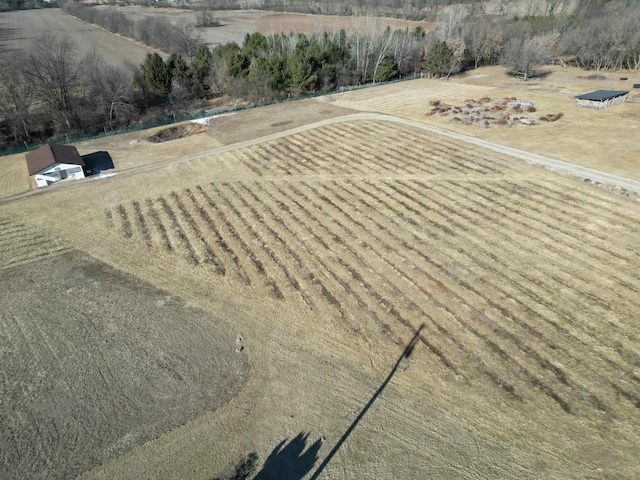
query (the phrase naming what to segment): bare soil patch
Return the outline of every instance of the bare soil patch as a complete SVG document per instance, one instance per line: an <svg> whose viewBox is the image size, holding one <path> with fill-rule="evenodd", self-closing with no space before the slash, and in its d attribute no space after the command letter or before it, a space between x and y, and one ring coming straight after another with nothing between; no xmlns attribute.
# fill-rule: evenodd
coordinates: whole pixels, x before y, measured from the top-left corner
<svg viewBox="0 0 640 480"><path fill-rule="evenodd" d="M162 129L149 137L148 140L153 143L161 143L178 139L186 138L190 136L202 133L208 130L208 126L207 125L200 123L189 122L178 125Z"/></svg>
<svg viewBox="0 0 640 480"><path fill-rule="evenodd" d="M73 478L85 471L112 460L139 445L221 406L238 394L248 377L247 354L236 352L236 336L209 314L186 306L180 299L77 251L6 270L0 275L0 348L3 373L0 377L0 477L7 479L40 478ZM4 225L2 235L11 235L10 228Z"/></svg>
<svg viewBox="0 0 640 480"><path fill-rule="evenodd" d="M243 110L232 116L221 117L216 120L216 124L209 134L213 136L223 144L227 145L272 134L326 119L333 118L355 112L354 110L329 103L320 103L313 99L307 99L282 103L254 109Z"/></svg>

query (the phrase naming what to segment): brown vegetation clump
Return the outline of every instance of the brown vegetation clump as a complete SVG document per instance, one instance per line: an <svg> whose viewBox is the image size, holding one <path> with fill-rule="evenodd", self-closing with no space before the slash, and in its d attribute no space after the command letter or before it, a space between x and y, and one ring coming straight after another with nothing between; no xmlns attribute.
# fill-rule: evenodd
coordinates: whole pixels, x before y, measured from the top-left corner
<svg viewBox="0 0 640 480"><path fill-rule="evenodd" d="M467 125L475 125L485 128L498 127L508 127L520 125L527 126L538 125L539 121L552 122L561 118L563 114L548 114L538 119L520 115L524 113L533 113L538 111L530 102L519 100L515 97L507 97L493 100L488 97L484 97L476 100L472 99L466 99L462 105L449 105L436 100L429 101L433 108L424 115L428 117L437 116L448 116L450 111L454 116L450 121ZM518 115L512 118L513 113Z"/></svg>
<svg viewBox="0 0 640 480"><path fill-rule="evenodd" d="M545 122L554 122L558 120L563 117L563 113L557 113L553 114L547 114L543 116L542 116L538 119Z"/></svg>

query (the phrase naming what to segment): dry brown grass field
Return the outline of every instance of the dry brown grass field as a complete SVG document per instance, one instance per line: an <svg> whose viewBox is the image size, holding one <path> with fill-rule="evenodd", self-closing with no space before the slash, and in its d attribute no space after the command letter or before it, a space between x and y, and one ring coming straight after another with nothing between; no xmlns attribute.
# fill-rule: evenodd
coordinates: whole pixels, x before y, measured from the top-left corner
<svg viewBox="0 0 640 480"><path fill-rule="evenodd" d="M24 279L78 271L77 262L95 262L120 273L109 274L177 298L189 311L161 321L144 344L150 358L173 349L162 340L170 334L178 350L193 341L188 322L197 322L201 332L226 331L219 339L221 353L241 345L250 363L245 385L227 401L194 411L184 426L168 422L140 428L132 438L123 430L114 429L112 455L85 457L83 478L179 478L211 479L252 451L259 455L259 478L299 478L316 470L334 447L338 448L319 478L576 478L638 478L640 432L640 288L640 204L620 195L534 167L511 157L394 121L356 120L329 123L331 114L342 115L371 89L321 104L309 100L297 113L326 110L314 128L298 128L275 115L267 129L264 114L256 110L222 118L211 136L221 138L207 154L204 139L191 151L186 141L174 162L162 161L100 181L80 181L1 204L4 243L23 257L8 255L6 289L18 288L35 301L43 279L30 284ZM19 374L25 385L37 378L38 342L48 341L47 351L61 351L69 336L48 334L31 340L29 348L3 349L3 365L35 365ZM135 346L150 317L125 308L128 328L117 327L118 337ZM88 311L98 329L108 328L124 309L116 301ZM41 458L66 448L65 437L34 428L23 433L34 446L55 437L59 439ZM376 394L406 345L423 323L412 357L402 360L385 390ZM36 262L45 236L74 251ZM68 393L83 409L92 404L97 412L109 412L109 406L72 389ZM29 404L44 422L58 407L46 402ZM44 306L28 316L35 325L48 325ZM134 365L113 375L118 379L142 370ZM142 383L140 393L152 397L157 387ZM17 441L7 434L0 437L5 451ZM459 95L478 95L478 89L462 85ZM74 366L93 350L87 349L68 361ZM165 405L157 397L148 404L151 413ZM7 373L0 379L3 389L17 380ZM424 84L405 83L409 97ZM358 413L373 398L372 406L362 418ZM173 384L161 385L158 392L172 392ZM3 461L11 466L17 457L6 455ZM235 139L244 124L247 138ZM5 330L14 316L2 317ZM194 356L192 369L204 368ZM108 360L118 350L105 349ZM278 477L268 465L280 467ZM55 321L67 326L62 314Z"/></svg>

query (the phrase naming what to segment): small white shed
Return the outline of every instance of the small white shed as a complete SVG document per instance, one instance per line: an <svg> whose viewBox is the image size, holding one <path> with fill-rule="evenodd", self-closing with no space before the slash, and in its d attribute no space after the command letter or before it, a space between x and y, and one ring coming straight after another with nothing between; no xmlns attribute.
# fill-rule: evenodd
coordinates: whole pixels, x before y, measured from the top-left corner
<svg viewBox="0 0 640 480"><path fill-rule="evenodd" d="M48 144L33 151L26 154L26 158L29 174L34 177L38 187L43 187L62 180L84 178L85 176L84 168L85 164L75 147L66 145L52 144Z"/></svg>

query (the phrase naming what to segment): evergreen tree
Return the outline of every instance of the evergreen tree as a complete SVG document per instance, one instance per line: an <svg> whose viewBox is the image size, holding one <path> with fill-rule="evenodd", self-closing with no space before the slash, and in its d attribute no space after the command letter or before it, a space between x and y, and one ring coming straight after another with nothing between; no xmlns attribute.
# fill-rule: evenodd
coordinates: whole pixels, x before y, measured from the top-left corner
<svg viewBox="0 0 640 480"><path fill-rule="evenodd" d="M453 51L444 40L438 40L432 48L427 53L423 62L422 67L423 72L435 76L444 76L450 74L454 55Z"/></svg>
<svg viewBox="0 0 640 480"><path fill-rule="evenodd" d="M158 53L148 54L147 55L142 65L144 77L151 88L167 93L170 92L171 88L172 73L168 64L164 62Z"/></svg>

